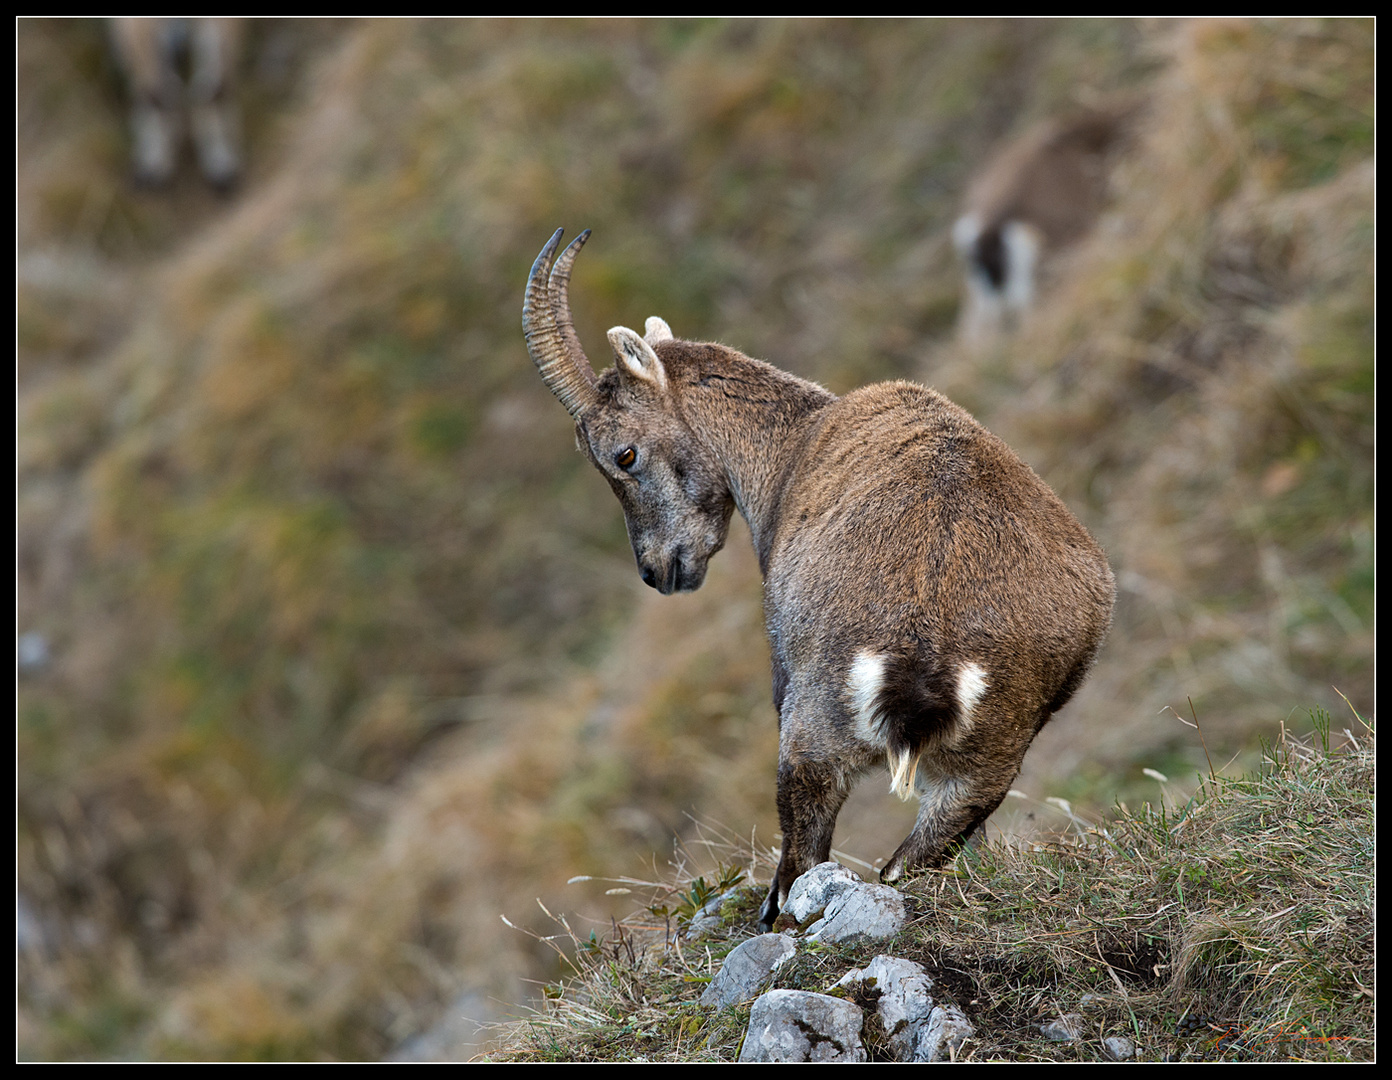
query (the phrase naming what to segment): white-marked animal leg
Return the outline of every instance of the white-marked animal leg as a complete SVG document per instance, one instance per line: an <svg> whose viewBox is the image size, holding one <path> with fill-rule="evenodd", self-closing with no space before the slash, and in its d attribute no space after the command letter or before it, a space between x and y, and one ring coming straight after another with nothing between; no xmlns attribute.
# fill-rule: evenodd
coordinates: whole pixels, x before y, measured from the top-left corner
<svg viewBox="0 0 1392 1080"><path fill-rule="evenodd" d="M133 171L135 182L143 186L159 187L168 183L172 177L175 166L178 125L177 115L156 102L138 100L133 106L131 115Z"/></svg>
<svg viewBox="0 0 1392 1080"><path fill-rule="evenodd" d="M210 184L224 192L234 186L241 173L240 136L240 120L235 93L235 69L240 48L241 28L239 20L228 18L210 18L193 21L191 37L192 63L189 96L193 136L201 170Z"/></svg>
<svg viewBox="0 0 1392 1080"><path fill-rule="evenodd" d="M180 86L171 51L173 30L168 19L123 17L111 22L112 41L127 78L131 101L131 123L133 174L137 183L146 186L162 186L172 178L175 168L180 132Z"/></svg>

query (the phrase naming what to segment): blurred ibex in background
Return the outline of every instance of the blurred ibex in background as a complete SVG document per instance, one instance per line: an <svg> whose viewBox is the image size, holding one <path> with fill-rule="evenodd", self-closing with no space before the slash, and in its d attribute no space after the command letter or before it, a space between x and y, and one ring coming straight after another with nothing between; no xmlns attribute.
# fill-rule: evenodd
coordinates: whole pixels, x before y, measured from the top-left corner
<svg viewBox="0 0 1392 1080"><path fill-rule="evenodd" d="M145 186L164 186L174 174L187 115L201 171L208 182L222 192L236 185L242 171L236 80L244 33L241 19L226 17L202 18L146 18L122 17L110 19L111 40L129 86L135 181Z"/></svg>
<svg viewBox="0 0 1392 1080"><path fill-rule="evenodd" d="M547 385L575 419L579 445L619 497L642 579L664 595L701 586L710 557L723 546L733 509L747 519L761 568L781 743L776 804L784 837L780 863L759 920L771 927L796 877L829 857L835 818L858 776L887 763L896 794L920 799L918 822L881 873L890 882L914 868L938 866L994 811L1006 794L1036 733L1081 684L1109 627L1114 579L1102 551L1055 494L1002 442L936 391L906 382L878 383L841 396L722 345L676 340L662 319L649 318L644 337L623 326L608 331L617 364L596 378L576 336L568 303L568 280L586 231L558 257L559 229L532 265L522 320L529 352Z"/></svg>
<svg viewBox="0 0 1392 1080"><path fill-rule="evenodd" d="M966 267L966 296L960 326L963 339L977 343L1018 320L1031 307L1037 289L1040 257L1060 250L1086 233L1100 214L1106 198L1109 155L1123 137L1137 109L1134 102L1093 109L1037 125L999 150L970 185L963 212L953 227L953 242Z"/></svg>

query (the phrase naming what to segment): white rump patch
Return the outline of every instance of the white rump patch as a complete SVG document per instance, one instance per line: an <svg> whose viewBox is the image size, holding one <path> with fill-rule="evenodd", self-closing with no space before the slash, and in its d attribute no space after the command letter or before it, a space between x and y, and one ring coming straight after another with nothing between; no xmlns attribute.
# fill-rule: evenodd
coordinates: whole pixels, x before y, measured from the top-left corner
<svg viewBox="0 0 1392 1080"><path fill-rule="evenodd" d="M862 741L878 747L884 744L883 717L877 700L883 680L885 657L863 649L855 657L847 679L847 686L855 719L855 733Z"/></svg>
<svg viewBox="0 0 1392 1080"><path fill-rule="evenodd" d="M892 751L886 747L885 719L879 695L883 686L886 657L867 650L857 653L847 677L847 686L854 722L854 734L863 742L886 750L888 767L891 774L891 792L905 801L916 797L916 782L921 755L904 750ZM989 688L986 669L969 661L959 668L957 682L958 718L947 738L949 745L956 744L972 730L975 708Z"/></svg>
<svg viewBox="0 0 1392 1080"><path fill-rule="evenodd" d="M952 742L957 742L971 730L974 720L974 709L989 688L985 669L974 663L968 662L961 667L958 674L957 693L959 708L959 716L952 735Z"/></svg>
<svg viewBox="0 0 1392 1080"><path fill-rule="evenodd" d="M1002 238L1006 253L1006 278L1003 289L1005 303L1008 309L1022 314L1031 307L1034 298L1035 268L1042 245L1042 237L1038 230L1023 221L1009 221L1002 230Z"/></svg>
<svg viewBox="0 0 1392 1080"><path fill-rule="evenodd" d="M855 719L855 734L864 742L877 747L885 747L886 737L883 712L879 700L879 694L882 687L886 657L863 649L856 656L847 678L847 686ZM906 800L913 798L918 756L907 751L892 751L887 749L887 764L891 773L891 791L900 798Z"/></svg>

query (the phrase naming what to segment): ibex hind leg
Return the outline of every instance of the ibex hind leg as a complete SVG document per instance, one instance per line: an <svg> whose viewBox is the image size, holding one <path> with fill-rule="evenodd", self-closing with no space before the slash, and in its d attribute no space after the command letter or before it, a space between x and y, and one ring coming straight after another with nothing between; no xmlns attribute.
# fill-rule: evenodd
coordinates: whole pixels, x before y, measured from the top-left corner
<svg viewBox="0 0 1392 1080"><path fill-rule="evenodd" d="M830 765L804 761L795 765L780 764L777 799L783 840L780 862L759 916L759 928L766 932L771 930L792 885L801 874L830 858L831 845L836 818L849 792L848 778L842 770Z"/></svg>
<svg viewBox="0 0 1392 1080"><path fill-rule="evenodd" d="M1014 775L988 784L968 777L933 777L923 784L918 817L913 830L901 844L881 872L881 881L888 883L899 881L908 871L937 868L948 862L1003 801Z"/></svg>

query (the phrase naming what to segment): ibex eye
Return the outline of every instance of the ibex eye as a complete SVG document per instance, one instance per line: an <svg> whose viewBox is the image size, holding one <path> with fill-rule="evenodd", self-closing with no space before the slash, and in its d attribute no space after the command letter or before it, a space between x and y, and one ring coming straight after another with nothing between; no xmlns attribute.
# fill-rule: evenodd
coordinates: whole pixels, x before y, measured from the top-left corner
<svg viewBox="0 0 1392 1080"><path fill-rule="evenodd" d="M634 447L630 446L622 449L617 452L614 459L616 464L621 468L628 469L636 462L637 454Z"/></svg>

